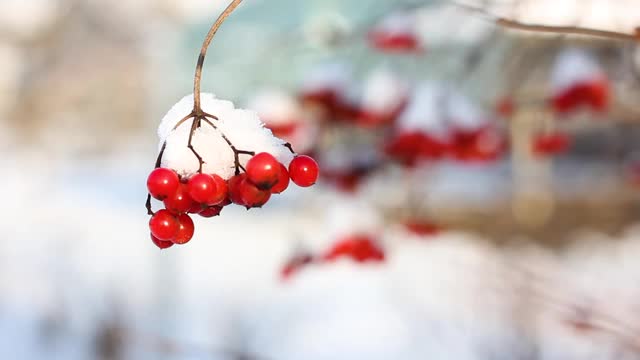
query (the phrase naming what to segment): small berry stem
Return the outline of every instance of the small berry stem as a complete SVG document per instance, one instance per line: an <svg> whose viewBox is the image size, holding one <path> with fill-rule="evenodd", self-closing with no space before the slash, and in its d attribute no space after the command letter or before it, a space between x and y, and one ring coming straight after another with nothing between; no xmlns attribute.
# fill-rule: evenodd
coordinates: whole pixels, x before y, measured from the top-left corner
<svg viewBox="0 0 640 360"><path fill-rule="evenodd" d="M189 135L188 142L187 146L195 156L197 158L199 165L198 169L198 173L202 173L202 169L204 162L203 158L201 156L195 149L192 144L193 136L196 130L200 125L201 119L200 117L196 116L193 120Z"/></svg>
<svg viewBox="0 0 640 360"><path fill-rule="evenodd" d="M219 120L217 116L206 113L202 110L201 101L201 82L203 66L207 51L216 33L227 18L240 4L243 0L233 0L218 17L207 34L203 43L197 62L194 78L194 99L193 110L187 115L176 123L172 130L175 130L184 123L189 120L193 120L190 130L187 146L198 160L199 164L198 173L202 173L203 169L204 160L201 155L197 152L192 144L193 137L197 129L205 122L219 132L221 136L234 153L234 160L235 174L238 175L241 170L246 171L244 167L240 164L239 155L247 155L251 156L255 155L255 151L241 150L237 149L228 138L211 120ZM166 140L163 145L156 161L156 168L161 166L162 157L166 146ZM154 215L151 206L151 197L148 193L146 204L147 211L149 215ZM291 144L287 143L283 145L294 154Z"/></svg>
<svg viewBox="0 0 640 360"><path fill-rule="evenodd" d="M158 155L157 160L156 158L155 168L160 168L161 166L162 157L166 148L166 141L165 141L162 146ZM152 209L151 204L151 195L148 193L145 205L148 215L153 215L155 214Z"/></svg>
<svg viewBox="0 0 640 360"><path fill-rule="evenodd" d="M296 154L294 150L293 149L292 145L288 142L286 142L286 143L282 145L287 148L291 153L295 155Z"/></svg>
<svg viewBox="0 0 640 360"><path fill-rule="evenodd" d="M198 58L194 79L194 112L200 116L202 113L200 97L201 89L201 83L202 71L207 50L215 35L228 16L233 12L242 1L243 0L233 0L219 16L210 29L204 41Z"/></svg>

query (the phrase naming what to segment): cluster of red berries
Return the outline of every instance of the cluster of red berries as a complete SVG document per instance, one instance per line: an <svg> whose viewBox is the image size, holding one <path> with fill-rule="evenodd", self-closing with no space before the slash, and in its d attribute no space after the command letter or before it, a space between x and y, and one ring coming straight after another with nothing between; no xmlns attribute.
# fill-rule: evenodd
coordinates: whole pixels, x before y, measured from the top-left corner
<svg viewBox="0 0 640 360"><path fill-rule="evenodd" d="M339 259L349 259L358 263L379 263L385 260L385 251L380 247L375 239L368 235L357 234L345 237L334 243L325 253L315 256L309 253L301 253L297 254L287 261L281 270L280 277L284 280L289 278L306 266L315 263L328 263L333 262Z"/></svg>
<svg viewBox="0 0 640 360"><path fill-rule="evenodd" d="M417 36L411 33L391 33L380 30L373 30L369 32L368 37L369 44L374 48L385 53L420 53L424 51Z"/></svg>
<svg viewBox="0 0 640 360"><path fill-rule="evenodd" d="M150 196L164 203L165 208L154 213L149 222L152 240L159 248L164 249L176 244L186 244L194 235L194 224L189 214L197 214L206 218L217 216L225 206L233 203L248 208L258 208L267 203L272 194L280 194L288 188L290 180L300 187L311 187L317 180L319 172L318 166L313 158L303 155L296 156L290 163L288 169L271 154L264 152L255 155L246 163L246 172L237 174L226 181L217 174L198 173L188 178L181 178L173 169L163 168L156 168L150 174L147 180L147 186Z"/></svg>
<svg viewBox="0 0 640 360"><path fill-rule="evenodd" d="M438 235L442 230L442 228L436 224L425 220L417 219L413 220L409 219L403 223L405 229L412 234L422 237L428 237Z"/></svg>
<svg viewBox="0 0 640 360"><path fill-rule="evenodd" d="M560 132L553 132L538 134L533 138L532 145L533 154L539 157L546 157L558 155L568 151L572 144L572 138L567 134Z"/></svg>
<svg viewBox="0 0 640 360"><path fill-rule="evenodd" d="M610 102L610 86L605 78L577 83L570 87L555 95L551 100L551 106L558 114L565 114L583 107L588 108L595 112L602 112L606 111Z"/></svg>
<svg viewBox="0 0 640 360"><path fill-rule="evenodd" d="M452 130L446 138L433 136L421 131L405 131L395 134L385 145L384 150L386 154L398 162L408 167L413 167L423 162L434 161L447 158L466 163L489 163L500 159L508 149L507 139L501 132L492 127L483 127L475 130Z"/></svg>

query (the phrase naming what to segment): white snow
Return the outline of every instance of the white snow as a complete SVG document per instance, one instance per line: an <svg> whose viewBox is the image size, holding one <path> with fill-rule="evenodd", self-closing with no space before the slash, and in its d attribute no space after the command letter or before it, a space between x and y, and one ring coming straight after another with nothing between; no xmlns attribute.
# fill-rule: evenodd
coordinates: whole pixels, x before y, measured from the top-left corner
<svg viewBox="0 0 640 360"><path fill-rule="evenodd" d="M493 26L482 19L469 16L468 12L450 3L436 3L421 7L415 11L416 30L423 44L430 48L439 47L447 47L473 44L483 39L492 30ZM452 24L460 24L460 26L452 31Z"/></svg>
<svg viewBox="0 0 640 360"><path fill-rule="evenodd" d="M467 97L463 94L451 89L447 97L447 114L449 122L455 129L471 131L477 130L488 124L489 119L487 114Z"/></svg>
<svg viewBox="0 0 640 360"><path fill-rule="evenodd" d="M400 131L421 131L433 136L444 137L448 136L448 130L445 118L447 110L445 106L446 89L442 85L435 83L422 83L414 90L407 107L399 117L397 123L397 129Z"/></svg>
<svg viewBox="0 0 640 360"><path fill-rule="evenodd" d="M222 133L239 150L271 153L282 163L287 166L293 157L289 150L283 146L284 141L274 137L270 130L265 128L255 112L234 108L231 102L217 99L213 94L202 94L201 103L203 111L217 117L219 120L211 120L217 129L204 122L195 132L192 141L193 147L202 157L205 162L202 171L212 174L217 174L225 179L230 178L234 173L234 155L232 150L223 138ZM160 139L159 149L166 140L166 146L161 165L173 169L182 175L189 176L198 171L199 162L191 150L187 147L191 126L193 120L188 120L173 130L177 123L192 111L193 103L193 95L188 95L171 108L162 120L157 131ZM240 155L240 161L243 167L250 158L250 155Z"/></svg>
<svg viewBox="0 0 640 360"><path fill-rule="evenodd" d="M614 359L621 345L606 335L574 332L565 322L573 304L590 307L615 319L614 323L640 327L633 315L638 307L640 227L631 228L614 239L591 233L575 234L582 241L559 255L540 248L505 250L482 244L485 240L469 234L446 232L423 241L381 232L387 250L385 263L358 265L346 260L324 265L310 265L286 283L277 282L277 272L295 240L313 235L323 238L325 247L329 237L349 229L378 229L377 214L366 205L321 193L314 200L320 211L290 211L291 204L252 213L236 207L214 221L197 221L196 237L188 246L159 252L148 240L143 202L145 170L138 165L149 157L127 157L128 152L108 161L69 167L39 159L2 159L2 165L14 169L2 178L7 202L15 205L0 226L6 240L0 244L0 286L3 317L0 353L7 359L16 354L21 358L86 359L97 317L108 316L108 303L115 295L128 319L124 324L152 339L162 333L182 345L241 348L271 359L435 359L523 358L533 344L538 345L539 359ZM40 320L60 307L67 322L55 348L39 350ZM549 303L533 293L531 286L547 290L563 301ZM161 356L140 342L127 345L145 351L150 360ZM520 275L523 268L533 270L543 281L534 283ZM475 182L452 175L441 181ZM506 187L498 185L494 192L504 192ZM637 354L627 353L625 359L637 358ZM247 342L233 342L234 335Z"/></svg>
<svg viewBox="0 0 640 360"><path fill-rule="evenodd" d="M281 90L271 89L265 89L254 95L247 103L247 108L252 110L258 113L261 119L263 119L267 125L283 125L300 122L303 116L301 107L294 97L287 93Z"/></svg>
<svg viewBox="0 0 640 360"><path fill-rule="evenodd" d="M387 35L414 35L416 32L416 19L415 14L408 12L395 12L383 18L374 28L374 33L379 33Z"/></svg>
<svg viewBox="0 0 640 360"><path fill-rule="evenodd" d="M623 32L633 34L640 21L640 8L637 0L543 0L529 1L507 0L490 0L485 8L491 14L516 20L525 23L556 26L578 26L603 30ZM482 0L464 0L460 3L470 4L476 6L483 6L486 2Z"/></svg>
<svg viewBox="0 0 640 360"><path fill-rule="evenodd" d="M396 74L388 69L382 68L373 70L365 81L361 102L361 106L366 110L376 113L380 113L385 114L394 110L400 106L408 99L410 87L407 81L401 78Z"/></svg>
<svg viewBox="0 0 640 360"><path fill-rule="evenodd" d="M303 80L301 88L304 93L310 93L320 91L332 90L339 94L341 93L342 89L345 89L349 87L352 81L351 69L345 64L338 62L329 62L318 65L311 69L307 77Z"/></svg>
<svg viewBox="0 0 640 360"><path fill-rule="evenodd" d="M570 48L562 51L557 57L554 64L551 75L551 89L554 94L560 93L569 88L575 85L599 81L607 77L605 73L594 57L584 50L574 48Z"/></svg>

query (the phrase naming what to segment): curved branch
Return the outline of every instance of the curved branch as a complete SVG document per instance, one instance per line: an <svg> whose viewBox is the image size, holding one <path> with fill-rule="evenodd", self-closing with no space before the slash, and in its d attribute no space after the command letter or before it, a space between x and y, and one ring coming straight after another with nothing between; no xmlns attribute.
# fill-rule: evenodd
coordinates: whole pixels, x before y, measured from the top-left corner
<svg viewBox="0 0 640 360"><path fill-rule="evenodd" d="M237 7L243 0L233 0L219 16L209 31L204 41L198 58L194 79L194 111L199 114L202 110L200 104L200 88L203 65L208 48L218 30L227 18Z"/></svg>

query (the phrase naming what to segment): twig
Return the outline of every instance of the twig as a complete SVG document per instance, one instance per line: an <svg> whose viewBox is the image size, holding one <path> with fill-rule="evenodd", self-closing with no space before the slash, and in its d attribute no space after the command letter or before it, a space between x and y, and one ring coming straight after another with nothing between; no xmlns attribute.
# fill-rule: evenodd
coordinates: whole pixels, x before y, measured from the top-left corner
<svg viewBox="0 0 640 360"><path fill-rule="evenodd" d="M629 41L640 42L640 29L636 29L636 34L631 34L597 29L574 26L556 26L532 24L522 23L514 20L503 18L496 18L496 24L504 27L527 31L552 33L561 34L581 35L604 38Z"/></svg>
<svg viewBox="0 0 640 360"><path fill-rule="evenodd" d="M200 99L202 70L207 50L214 37L218 30L227 18L237 7L243 0L233 0L219 16L210 29L204 40L198 59L194 79L194 112L202 112Z"/></svg>
<svg viewBox="0 0 640 360"><path fill-rule="evenodd" d="M561 34L581 35L595 37L626 41L640 42L640 28L636 28L634 34L576 26L561 26L534 24L525 23L492 14L483 8L471 5L453 1L454 4L464 9L483 15L492 21L497 25L502 27L533 32L539 32Z"/></svg>

